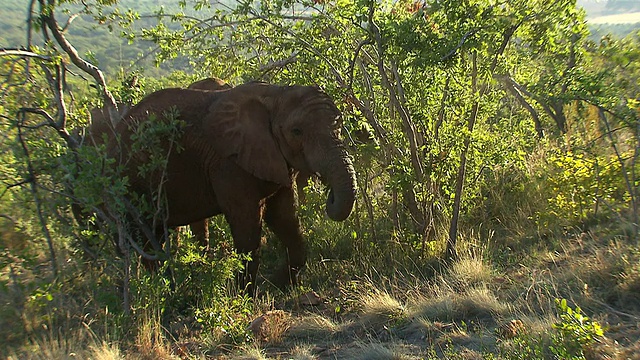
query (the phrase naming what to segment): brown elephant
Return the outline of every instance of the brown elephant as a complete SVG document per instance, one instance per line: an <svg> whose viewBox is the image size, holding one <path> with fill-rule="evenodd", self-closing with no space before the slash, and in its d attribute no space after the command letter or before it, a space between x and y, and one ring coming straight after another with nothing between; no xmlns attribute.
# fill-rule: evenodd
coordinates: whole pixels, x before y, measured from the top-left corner
<svg viewBox="0 0 640 360"><path fill-rule="evenodd" d="M106 139L107 143L115 134L114 128L110 120L108 111L103 107L95 108L90 111L90 125L83 129L77 130L77 136L81 136L80 132L84 132L81 143L91 146L96 147L104 144ZM189 224L191 230L195 239L202 248L207 252L209 248L209 232L207 219L203 219ZM214 91L230 89L232 86L220 79L212 77L194 82L187 87L189 89L196 89L210 91ZM72 210L74 215L79 222L87 216L83 212L82 207L76 203L72 203ZM131 104L125 103L118 103L118 112L121 117L131 108Z"/></svg>
<svg viewBox="0 0 640 360"><path fill-rule="evenodd" d="M200 80L193 83L188 86L187 89L194 89L212 91L223 90L232 88L233 87L222 80L217 78L206 78L201 80Z"/></svg>
<svg viewBox="0 0 640 360"><path fill-rule="evenodd" d="M356 191L355 173L349 156L340 138L340 112L329 97L317 88L301 86L279 86L253 83L218 92L184 89L166 89L150 94L128 112L116 128L120 141L113 139L108 144L108 154L122 164L130 183L130 191L149 197L152 190L161 187L166 197L167 210L166 223L168 227L185 225L222 213L229 224L236 249L241 253L251 254L252 261L248 262L242 281L253 293L259 261L257 252L260 245L262 220L285 245L287 252L287 265L276 280L276 284L295 283L297 273L306 263L306 251L296 211L292 183L297 173L317 174L330 188L326 205L327 216L336 221L346 220L352 209ZM140 125L147 121L162 121L167 113L177 111L177 118L184 122L183 132L177 144L181 151L170 151L165 172L166 178L154 175L142 177L137 168L149 161L149 155L143 151L131 152L132 136Z"/></svg>

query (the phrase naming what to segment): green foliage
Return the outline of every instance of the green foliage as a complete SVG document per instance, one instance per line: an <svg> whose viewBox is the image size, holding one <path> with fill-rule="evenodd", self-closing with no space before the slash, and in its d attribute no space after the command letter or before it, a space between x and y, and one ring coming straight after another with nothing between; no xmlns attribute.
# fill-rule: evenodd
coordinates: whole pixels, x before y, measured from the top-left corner
<svg viewBox="0 0 640 360"><path fill-rule="evenodd" d="M522 334L514 338L509 344L502 344L500 347L500 355L505 359L510 359L514 360L523 359L545 359L545 340L543 337L527 334Z"/></svg>
<svg viewBox="0 0 640 360"><path fill-rule="evenodd" d="M572 308L567 304L566 299L556 299L555 303L559 319L552 327L550 336L542 336L525 331L518 334L515 338L501 346L501 355L507 359L586 359L592 350L592 346L603 339L604 332L599 323L583 315L580 307Z"/></svg>
<svg viewBox="0 0 640 360"><path fill-rule="evenodd" d="M606 203L610 204L623 202L626 190L620 175L620 164L614 159L599 158L591 159L581 154L557 151L548 155L548 164L545 168L544 182L551 186L548 212L544 214L539 214L542 219L542 225L547 226L562 218L572 224L595 214L598 204Z"/></svg>
<svg viewBox="0 0 640 360"><path fill-rule="evenodd" d="M553 344L550 348L552 352L557 358L564 359L584 359L586 350L603 337L603 330L599 323L583 315L579 306L574 309L567 305L566 299L556 299L556 304L559 318L559 321L552 326L558 332L553 338Z"/></svg>

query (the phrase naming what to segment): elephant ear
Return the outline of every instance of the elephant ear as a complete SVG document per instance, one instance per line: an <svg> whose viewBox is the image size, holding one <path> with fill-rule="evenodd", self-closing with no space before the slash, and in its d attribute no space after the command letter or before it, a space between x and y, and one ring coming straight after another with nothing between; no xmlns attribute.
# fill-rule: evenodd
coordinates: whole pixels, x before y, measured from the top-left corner
<svg viewBox="0 0 640 360"><path fill-rule="evenodd" d="M256 99L230 99L216 102L209 108L209 112L203 122L204 136L210 138L216 151L224 157L233 158L238 165L246 171L261 179L284 185L290 186L291 182L288 167L285 159L281 153L271 130L270 117L270 112L263 104Z"/></svg>

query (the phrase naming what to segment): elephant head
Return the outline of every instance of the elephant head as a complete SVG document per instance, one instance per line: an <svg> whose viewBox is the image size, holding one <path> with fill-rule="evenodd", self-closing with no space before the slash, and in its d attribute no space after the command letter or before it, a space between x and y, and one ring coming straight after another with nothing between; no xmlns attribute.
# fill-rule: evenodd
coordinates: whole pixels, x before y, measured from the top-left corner
<svg viewBox="0 0 640 360"><path fill-rule="evenodd" d="M246 170L260 178L282 184L290 185L290 168L306 174L317 174L330 188L326 205L327 214L332 220L339 221L345 220L351 212L355 199L356 188L355 173L351 160L340 138L341 114L329 96L316 87L300 86L281 87L257 83L249 83L235 88L237 94L226 104L216 104L215 108L209 116L217 128L213 132L220 134L219 148L228 155L236 157L236 161Z"/></svg>

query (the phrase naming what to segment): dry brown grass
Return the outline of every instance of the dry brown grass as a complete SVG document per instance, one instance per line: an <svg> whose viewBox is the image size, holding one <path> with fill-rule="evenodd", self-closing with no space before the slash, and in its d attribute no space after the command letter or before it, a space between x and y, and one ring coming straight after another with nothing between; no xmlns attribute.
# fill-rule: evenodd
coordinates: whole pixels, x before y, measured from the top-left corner
<svg viewBox="0 0 640 360"><path fill-rule="evenodd" d="M99 342L89 330L85 329L61 332L55 333L50 331L45 336L33 338L28 345L18 351L8 355L6 359L13 360L19 360L82 359L109 360L117 360L125 358L116 343Z"/></svg>
<svg viewBox="0 0 640 360"><path fill-rule="evenodd" d="M265 313L252 321L248 328L253 334L256 341L263 343L277 344L281 342L283 335L291 326L291 319L290 314L280 310L265 311Z"/></svg>
<svg viewBox="0 0 640 360"><path fill-rule="evenodd" d="M387 344L371 342L366 343L358 343L356 346L345 353L345 358L357 360L408 360L417 359L419 358L405 354L400 344Z"/></svg>
<svg viewBox="0 0 640 360"><path fill-rule="evenodd" d="M137 333L134 344L135 350L130 353L128 357L132 359L141 360L164 359L174 359L178 357L173 354L169 341L165 338L163 329L160 320L160 314L146 314L143 315L137 328Z"/></svg>
<svg viewBox="0 0 640 360"><path fill-rule="evenodd" d="M317 314L308 314L297 317L293 322L287 334L290 337L296 340L313 341L320 341L331 338L342 330L345 325L344 323L340 324L324 316Z"/></svg>
<svg viewBox="0 0 640 360"><path fill-rule="evenodd" d="M396 321L406 316L406 310L404 305L397 299L388 293L380 289L379 289L365 296L361 300L362 309L361 314L357 321L364 326L369 326L376 327L391 321Z"/></svg>

